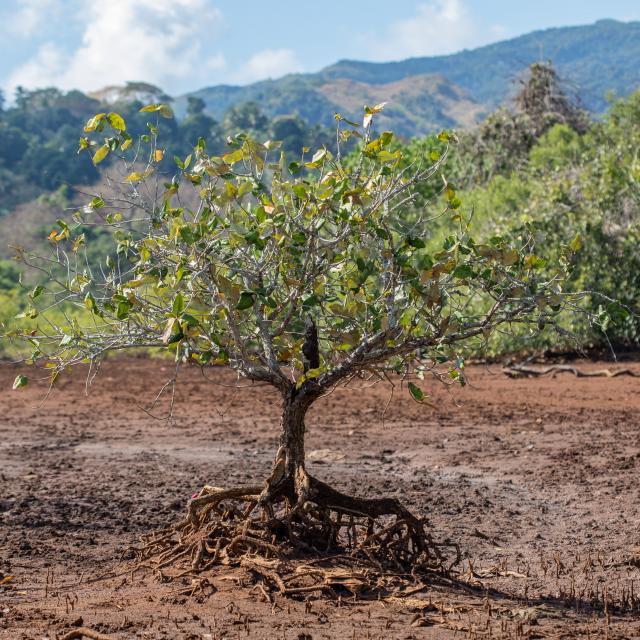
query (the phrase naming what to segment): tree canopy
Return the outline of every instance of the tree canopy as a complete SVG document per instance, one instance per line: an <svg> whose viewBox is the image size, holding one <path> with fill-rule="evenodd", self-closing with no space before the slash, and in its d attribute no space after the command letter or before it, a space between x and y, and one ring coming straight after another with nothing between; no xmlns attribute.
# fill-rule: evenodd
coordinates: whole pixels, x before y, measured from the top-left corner
<svg viewBox="0 0 640 640"><path fill-rule="evenodd" d="M298 386L311 381L323 389L362 372L425 370L435 363L449 362L449 377L465 380L458 352L472 341L487 341L493 332L521 323L541 331L568 302L562 286L576 247L570 242L562 248L555 264L548 264L536 241L536 229L527 223L515 232L478 241L469 234L469 218L454 187L439 173L455 139L443 132L430 155L406 164L401 150L392 150L392 132L373 137L373 122L383 105L367 108L362 127L338 117L338 148L335 156L325 147L288 159L277 141L259 142L243 133L230 138L228 152L218 155L209 153L202 138L189 155L176 158L177 171L172 177L161 170L160 124L171 111L162 104L142 108L159 120L135 141L121 115L102 112L88 121L80 146L97 164L113 154L119 164L113 192L97 195L49 236L56 258L21 255L26 264L45 271L50 280L33 294L34 305L76 304L92 314L91 322L82 326L77 319L30 334L35 359L46 353L54 374L75 362L98 362L107 351L154 346L171 350L179 362L228 364L250 379L265 381L285 391L294 379ZM97 267L84 259L85 236L75 231L81 226L105 225L113 229L117 250ZM403 215L415 197L416 187L426 181L440 181L443 210L410 217ZM307 369L303 361L304 332L310 319L319 334L319 366ZM339 147L352 138L362 138L356 163L346 166ZM438 249L427 248L436 220L449 231ZM420 401L425 394L413 384L411 392Z"/></svg>

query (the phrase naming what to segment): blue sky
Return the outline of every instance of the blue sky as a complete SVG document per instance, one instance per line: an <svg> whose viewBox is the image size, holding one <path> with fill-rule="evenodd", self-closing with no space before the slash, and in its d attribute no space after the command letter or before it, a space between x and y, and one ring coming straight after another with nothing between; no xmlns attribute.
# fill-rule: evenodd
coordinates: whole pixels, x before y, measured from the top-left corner
<svg viewBox="0 0 640 640"><path fill-rule="evenodd" d="M603 18L640 21L640 0L526 0L369 0L365 2L344 0L61 0L0 0L0 85L10 96L17 84L30 88L55 85L64 89L77 88L88 91L130 80L145 80L158 85L173 95L210 85L222 83L241 84L298 71L315 71L342 58L369 60L395 60L415 56L444 54L516 36L535 29L590 23Z"/></svg>

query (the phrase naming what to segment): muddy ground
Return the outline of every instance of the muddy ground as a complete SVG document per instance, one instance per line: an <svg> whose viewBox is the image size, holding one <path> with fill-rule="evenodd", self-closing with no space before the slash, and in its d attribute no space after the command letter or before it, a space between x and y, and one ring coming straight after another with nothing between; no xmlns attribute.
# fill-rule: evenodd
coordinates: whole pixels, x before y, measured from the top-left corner
<svg viewBox="0 0 640 640"><path fill-rule="evenodd" d="M371 601L284 600L277 595L271 604L242 572L213 575L217 593L200 600L176 594L176 584L163 584L143 572L132 575L120 554L142 534L179 518L189 497L205 483L221 486L254 482L267 474L277 439L278 401L269 388L247 385L235 390L231 373L212 369L205 379L197 369L183 371L176 399L174 423L153 419L142 411L171 374L171 365L140 359L108 361L87 397L82 372L64 378L42 406L44 387L33 384L18 392L9 391L16 369L0 364L0 582L0 639L59 638L81 623L116 639L239 639L318 640L322 638L640 638L640 398L638 377L579 378L563 373L554 378L511 380L496 366L470 368L468 387L454 392L432 385L437 410L415 404L398 388L382 420L390 389L383 387L339 390L312 409L308 421L307 464L313 474L349 492L371 496L394 495L430 521L435 538L457 540L466 555L455 582L446 587L436 585L401 602ZM628 366L640 372L640 363L617 365L582 363L584 370Z"/></svg>

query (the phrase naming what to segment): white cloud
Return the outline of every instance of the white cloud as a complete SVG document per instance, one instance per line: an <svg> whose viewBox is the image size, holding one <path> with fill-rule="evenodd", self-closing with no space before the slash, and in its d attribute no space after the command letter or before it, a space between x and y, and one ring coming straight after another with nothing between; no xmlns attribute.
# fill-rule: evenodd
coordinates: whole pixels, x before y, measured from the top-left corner
<svg viewBox="0 0 640 640"><path fill-rule="evenodd" d="M277 78L290 73L302 72L303 68L297 59L293 50L289 49L265 49L252 56L242 67L236 79L239 82L252 82L269 78Z"/></svg>
<svg viewBox="0 0 640 640"><path fill-rule="evenodd" d="M170 84L173 91L191 87L194 83L207 81L209 71L225 67L225 59L221 54L206 56L200 43L211 39L212 33L222 24L222 13L207 0L108 0L81 0L77 6L85 21L80 46L69 54L49 42L41 46L33 57L14 71L7 84L11 87L22 85L29 88L54 85L64 89L95 90L111 84L121 84L128 80L141 80L164 86Z"/></svg>
<svg viewBox="0 0 640 640"><path fill-rule="evenodd" d="M362 38L363 44L370 55L364 56L382 60L397 60L413 57L448 54L466 48L470 48L495 40L497 36L504 34L504 29L498 25L484 29L472 15L463 0L432 0L417 5L415 15L392 23L385 34L367 34L366 39Z"/></svg>
<svg viewBox="0 0 640 640"><path fill-rule="evenodd" d="M219 53L207 59L204 66L208 69L214 71L220 70L225 68L227 64L225 56L221 53Z"/></svg>
<svg viewBox="0 0 640 640"><path fill-rule="evenodd" d="M59 12L60 6L58 0L21 0L19 8L11 17L11 21L6 25L11 33L21 37L28 37L33 35L40 27L44 26L51 17Z"/></svg>
<svg viewBox="0 0 640 640"><path fill-rule="evenodd" d="M54 86L56 83L56 77L67 61L67 56L52 43L46 43L39 48L34 56L13 73L8 82L8 86L12 89L18 86L29 88ZM12 94L13 90L8 93Z"/></svg>

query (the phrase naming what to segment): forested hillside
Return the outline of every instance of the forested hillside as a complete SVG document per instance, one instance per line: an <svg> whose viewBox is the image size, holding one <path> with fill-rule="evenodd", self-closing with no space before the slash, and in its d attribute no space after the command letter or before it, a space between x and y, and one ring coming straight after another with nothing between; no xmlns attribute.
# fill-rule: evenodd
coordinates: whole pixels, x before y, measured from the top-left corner
<svg viewBox="0 0 640 640"><path fill-rule="evenodd" d="M270 80L243 87L215 86L202 89L193 94L203 99L209 112L218 118L232 103L253 100L259 102L268 116L294 112L310 122L327 124L335 110L346 113L353 111L354 98L365 95L372 101L392 101L383 118L385 125L403 135L422 135L437 127L470 126L517 92L519 76L533 62L552 60L560 77L585 107L596 114L607 108L606 95L611 92L618 96L625 96L640 84L640 23L605 20L586 26L557 28L534 32L514 39L446 56L417 58L397 62L377 63L343 60L315 74L292 75L276 80ZM186 96L175 101L178 113L186 107Z"/></svg>

